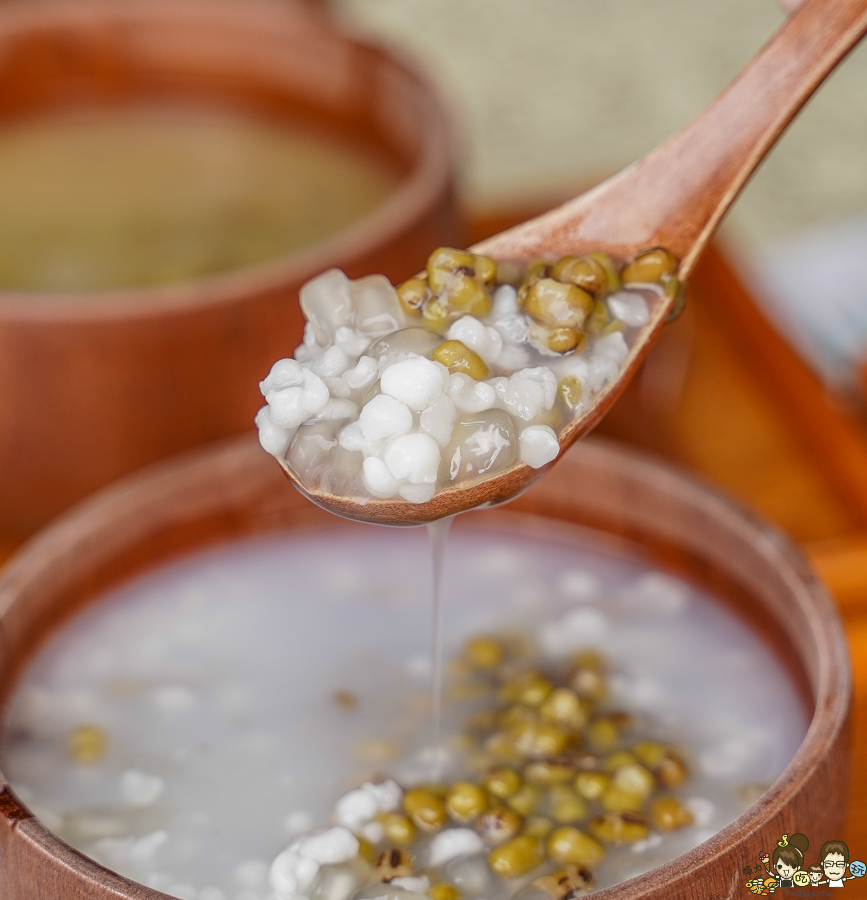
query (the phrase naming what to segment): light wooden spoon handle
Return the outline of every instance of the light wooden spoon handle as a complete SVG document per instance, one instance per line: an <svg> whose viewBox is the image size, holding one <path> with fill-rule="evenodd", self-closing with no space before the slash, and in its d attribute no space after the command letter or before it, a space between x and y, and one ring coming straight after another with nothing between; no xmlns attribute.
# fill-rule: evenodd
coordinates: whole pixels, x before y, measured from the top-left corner
<svg viewBox="0 0 867 900"><path fill-rule="evenodd" d="M725 91L695 119L664 144L611 179L558 208L486 240L473 248L500 261L524 262L605 249L621 261L635 252L664 245L680 258L679 276L686 278L728 208L778 136L827 75L867 31L867 0L809 0L791 17ZM426 523L479 505L506 502L527 488L547 470L520 463L467 487L459 485L440 490L427 503L413 504L398 499L358 501L353 498L306 490L288 466L284 467L291 481L316 502L340 515L384 524L405 525ZM561 452L605 415L640 365L677 302L674 292L653 305L649 319L631 345L618 377L594 396L587 409L559 431Z"/></svg>
<svg viewBox="0 0 867 900"><path fill-rule="evenodd" d="M666 247L681 259L680 277L687 277L729 206L790 121L833 69L867 32L867 0L808 0L779 29L734 81L689 124L652 152L596 188L554 210L484 242L484 251L499 258L528 259L585 252L596 247L620 257L657 245Z"/></svg>

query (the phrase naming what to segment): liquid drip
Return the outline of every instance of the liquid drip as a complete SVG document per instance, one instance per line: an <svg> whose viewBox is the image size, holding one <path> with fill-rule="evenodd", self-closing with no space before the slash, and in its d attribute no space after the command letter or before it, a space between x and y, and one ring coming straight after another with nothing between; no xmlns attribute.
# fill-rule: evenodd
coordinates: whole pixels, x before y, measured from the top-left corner
<svg viewBox="0 0 867 900"><path fill-rule="evenodd" d="M439 777L444 763L441 742L442 693L443 671L443 623L442 582L445 548L448 533L454 516L432 522L427 525L431 549L433 569L432 588L431 697L432 720L431 725L431 745L433 754L434 777Z"/></svg>

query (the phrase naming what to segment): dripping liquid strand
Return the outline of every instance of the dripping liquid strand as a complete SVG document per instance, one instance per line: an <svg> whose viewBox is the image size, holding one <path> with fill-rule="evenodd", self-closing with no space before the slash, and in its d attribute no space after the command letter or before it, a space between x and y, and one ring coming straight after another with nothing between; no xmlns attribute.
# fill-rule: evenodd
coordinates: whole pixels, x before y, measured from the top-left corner
<svg viewBox="0 0 867 900"><path fill-rule="evenodd" d="M431 729L431 743L434 777L439 777L444 763L441 741L441 718L443 671L442 614L442 581L446 540L453 518L450 516L433 522L427 525L432 555L432 590L431 705L432 716Z"/></svg>

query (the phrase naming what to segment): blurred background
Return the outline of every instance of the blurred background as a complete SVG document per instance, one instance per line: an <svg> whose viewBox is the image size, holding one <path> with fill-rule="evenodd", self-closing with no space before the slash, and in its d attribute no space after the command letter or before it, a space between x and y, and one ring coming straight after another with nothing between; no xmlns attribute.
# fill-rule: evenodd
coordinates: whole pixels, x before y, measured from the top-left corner
<svg viewBox="0 0 867 900"><path fill-rule="evenodd" d="M300 282L330 264L406 278L421 264L432 241L472 242L568 198L642 155L687 122L726 85L784 20L774 0L334 0L330 3L271 2L251 32L249 53L207 22L209 1L217 19L252 16L260 4L203 0L114 4L123 21L103 26L109 2L0 3L0 94L6 77L17 86L0 106L0 544L7 555L27 534L87 492L142 463L245 428L257 404L254 373L278 355L268 342L284 314L283 355L291 351L299 324L293 313L251 314L248 309L289 309ZM738 200L691 284L686 313L663 336L634 383L599 430L680 463L775 522L800 542L839 602L849 629L859 694L855 720L858 759L867 763L867 297L867 58L866 45L857 48L810 102ZM330 29L381 45L422 73L422 88L364 52L315 43ZM220 419L219 371L246 388L232 400L237 416ZM168 25L142 25L150 8L167 20L192 16L200 45ZM312 36L289 51L279 40L303 22ZM193 310L208 304L233 313L225 320L196 319ZM867 824L852 816L848 839L867 847ZM452 122L453 152L441 151L446 132L435 96ZM129 371L136 353L151 366L141 385ZM855 760L853 795L864 796L866 767ZM102 445L90 426L72 434L89 415L106 429ZM159 381L180 356L196 361ZM284 99L268 79L295 83ZM195 355L216 334L223 349ZM155 423L134 429L147 407ZM100 352L113 347L105 371Z"/></svg>
<svg viewBox="0 0 867 900"><path fill-rule="evenodd" d="M445 96L459 126L461 196L471 210L506 210L568 191L623 167L668 137L715 97L780 25L785 15L772 0L728 0L693 2L658 0L650 5L639 0L538 0L531 5L517 0L333 0L333 9L352 23L414 56ZM863 108L867 47L856 50L813 99L731 212L725 231L747 250L763 255L804 230L867 213L866 117Z"/></svg>

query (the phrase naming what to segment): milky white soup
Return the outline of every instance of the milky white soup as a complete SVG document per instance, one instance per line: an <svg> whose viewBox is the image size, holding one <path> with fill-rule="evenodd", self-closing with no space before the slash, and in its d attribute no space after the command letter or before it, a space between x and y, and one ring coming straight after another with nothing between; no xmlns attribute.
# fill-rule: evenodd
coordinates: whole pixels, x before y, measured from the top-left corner
<svg viewBox="0 0 867 900"><path fill-rule="evenodd" d="M430 551L424 532L371 529L284 534L236 542L164 567L115 591L77 618L45 646L26 670L8 706L1 763L16 792L53 829L72 845L117 871L175 896L197 900L284 900L273 888L274 862L299 837L333 825L336 801L369 780L393 779L403 790L430 778L437 759L430 749ZM468 636L481 633L517 634L537 655L532 663L557 666L577 650L594 646L609 659L611 703L639 718L641 734L682 746L691 777L673 792L691 812L693 824L625 846L611 846L593 871L595 887L604 887L643 872L702 842L746 809L792 758L808 727L805 712L779 662L745 625L707 595L638 561L618 556L563 527L556 541L494 531L458 520L445 554L445 658L454 660ZM443 714L444 782L461 777L474 762L463 735L467 716L491 705L454 668L446 681ZM106 745L90 757L69 743L83 727L98 729ZM493 879L492 891L478 895L490 900L510 897L524 882ZM303 895L323 899L341 895L333 885ZM486 874L485 856L470 857L470 870Z"/></svg>
<svg viewBox="0 0 867 900"><path fill-rule="evenodd" d="M170 107L127 111L118 110L39 118L5 125L0 130L0 289L29 292L100 291L183 282L266 262L318 241L355 222L381 204L396 186L397 176L383 160L300 128L220 113Z"/></svg>

